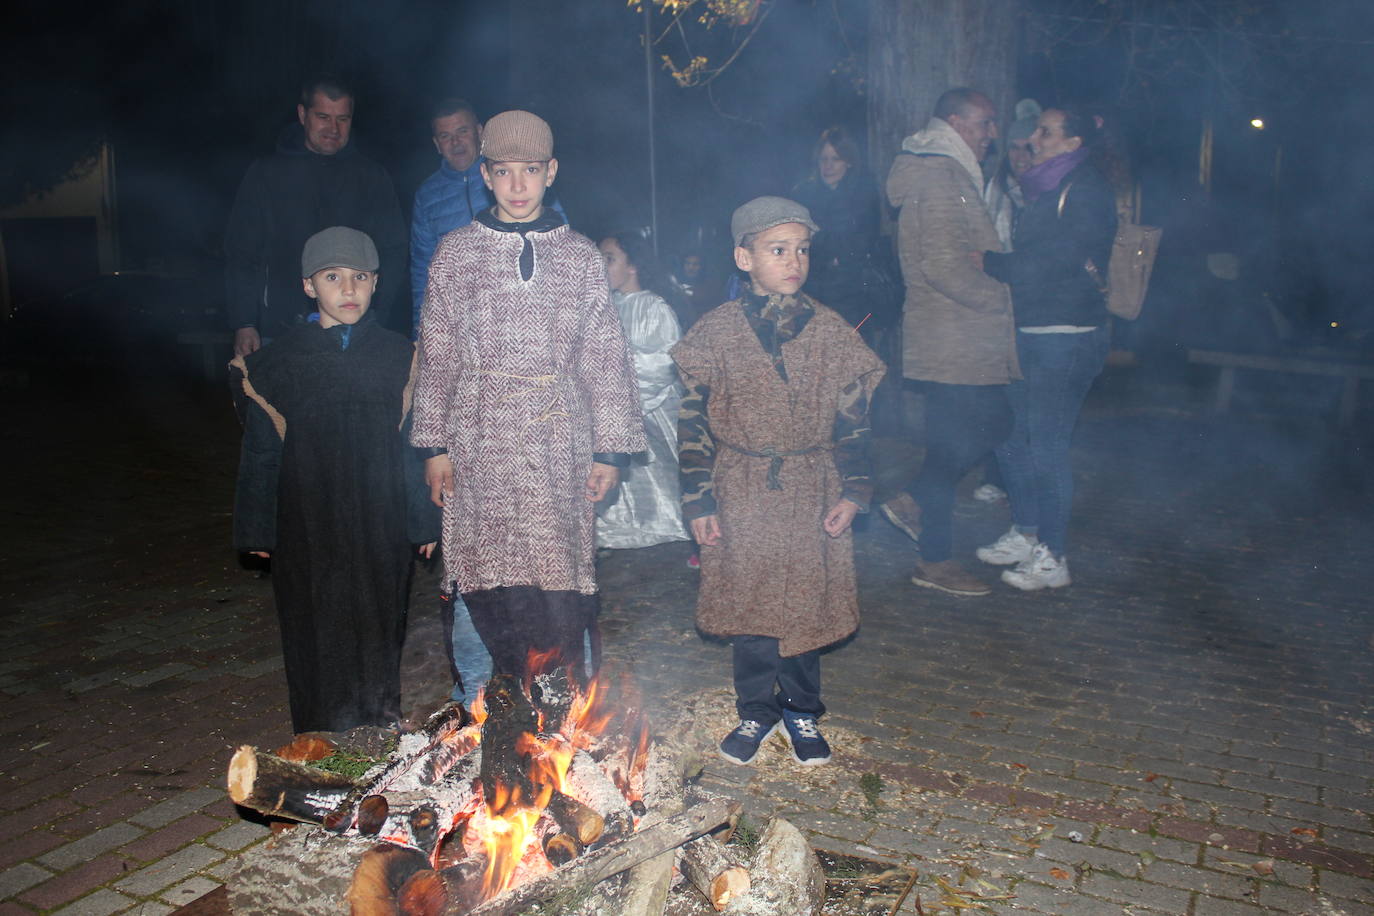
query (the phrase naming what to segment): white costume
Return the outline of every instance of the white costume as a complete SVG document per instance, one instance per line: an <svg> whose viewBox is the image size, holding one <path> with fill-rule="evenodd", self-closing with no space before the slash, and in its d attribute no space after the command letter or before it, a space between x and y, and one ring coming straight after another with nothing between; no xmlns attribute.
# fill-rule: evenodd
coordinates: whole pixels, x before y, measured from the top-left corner
<svg viewBox="0 0 1374 916"><path fill-rule="evenodd" d="M682 335L673 309L658 295L648 290L628 294L612 293L612 301L618 311L636 373L648 447L647 453L634 455L631 466L622 472L620 485L598 509L596 532L598 547L617 548L638 548L689 538L681 516L679 470L677 455L677 419L683 391L669 350Z"/></svg>

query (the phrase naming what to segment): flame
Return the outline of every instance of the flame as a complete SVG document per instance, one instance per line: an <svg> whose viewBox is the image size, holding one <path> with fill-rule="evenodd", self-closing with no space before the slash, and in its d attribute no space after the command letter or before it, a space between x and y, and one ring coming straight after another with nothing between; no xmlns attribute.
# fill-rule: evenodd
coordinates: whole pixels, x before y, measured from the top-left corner
<svg viewBox="0 0 1374 916"><path fill-rule="evenodd" d="M498 788L497 794L502 803L519 805L509 815L502 817L492 815L489 807L485 811L486 817L478 832L488 857L488 865L483 880L483 898L489 899L503 892L512 886L518 867L533 844L534 827L540 816L539 809L519 804L520 788L509 789L503 786ZM513 796L508 800L504 798L507 794Z"/></svg>

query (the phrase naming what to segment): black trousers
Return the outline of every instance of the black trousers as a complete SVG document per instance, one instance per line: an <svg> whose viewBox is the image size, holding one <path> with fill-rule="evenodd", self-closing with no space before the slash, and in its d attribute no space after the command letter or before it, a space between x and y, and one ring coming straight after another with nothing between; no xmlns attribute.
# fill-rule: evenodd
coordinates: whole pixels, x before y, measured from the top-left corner
<svg viewBox="0 0 1374 916"><path fill-rule="evenodd" d="M921 508L920 554L926 562L942 562L952 557L952 524L956 488L960 480L1010 434L1011 416L1005 385L957 385L919 381L916 388L925 395L925 456L920 473L908 491Z"/></svg>
<svg viewBox="0 0 1374 916"><path fill-rule="evenodd" d="M816 650L789 657L779 656L779 639L764 636L744 635L732 637L733 657L733 673L737 710L741 719L751 719L768 726L780 720L784 709L819 716L824 715L825 707L820 698L820 652Z"/></svg>
<svg viewBox="0 0 1374 916"><path fill-rule="evenodd" d="M493 674L526 675L530 652L558 651L559 664L566 666L580 680L586 680L584 641L590 627L594 631L599 611L599 596L569 591L547 591L531 586L512 586L462 593L474 626L491 655ZM592 641L594 654L599 653L600 638L598 632Z"/></svg>

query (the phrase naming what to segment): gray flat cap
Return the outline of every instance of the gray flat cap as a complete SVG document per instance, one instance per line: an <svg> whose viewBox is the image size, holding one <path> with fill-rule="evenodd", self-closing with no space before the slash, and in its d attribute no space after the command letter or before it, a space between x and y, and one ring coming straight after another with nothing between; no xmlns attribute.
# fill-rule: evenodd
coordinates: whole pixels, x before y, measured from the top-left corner
<svg viewBox="0 0 1374 916"><path fill-rule="evenodd" d="M789 199L775 196L763 196L754 199L736 209L731 220L731 230L736 248L740 246L744 236L788 223L797 223L807 226L813 232L819 231L807 208L801 204Z"/></svg>
<svg viewBox="0 0 1374 916"><path fill-rule="evenodd" d="M306 278L323 269L330 267L342 267L365 271L376 271L379 266L379 256L373 240L365 233L345 226L336 226L321 231L310 237L305 244L302 254L302 277Z"/></svg>

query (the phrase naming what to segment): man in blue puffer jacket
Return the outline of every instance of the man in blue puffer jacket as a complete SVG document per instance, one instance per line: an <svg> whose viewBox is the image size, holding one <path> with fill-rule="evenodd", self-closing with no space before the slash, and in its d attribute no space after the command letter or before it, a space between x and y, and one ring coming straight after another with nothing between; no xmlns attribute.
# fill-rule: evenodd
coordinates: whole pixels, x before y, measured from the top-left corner
<svg viewBox="0 0 1374 916"><path fill-rule="evenodd" d="M410 241L410 268L413 311L412 338L418 337L421 311L428 282L428 268L435 249L444 235L471 222L476 215L491 206L493 202L480 173L480 144L482 128L470 103L462 98L448 98L437 104L431 119L432 139L441 157L440 168L425 180L415 194ZM559 201L546 199L546 203L562 214L563 209Z"/></svg>

